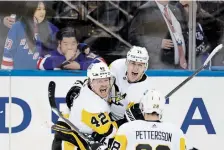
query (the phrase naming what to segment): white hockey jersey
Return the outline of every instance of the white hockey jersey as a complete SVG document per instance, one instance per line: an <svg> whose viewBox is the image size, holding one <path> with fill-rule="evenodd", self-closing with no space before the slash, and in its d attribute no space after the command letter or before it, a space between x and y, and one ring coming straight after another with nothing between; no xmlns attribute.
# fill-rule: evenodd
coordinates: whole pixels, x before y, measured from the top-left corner
<svg viewBox="0 0 224 150"><path fill-rule="evenodd" d="M112 104L111 106L111 110L112 114L118 118L118 119L123 118L125 111L128 107L135 103L138 103L143 96L144 92L146 92L146 90L151 88L151 86L149 83L148 77L146 76L145 75L145 79L138 81L140 82L133 83L129 83L126 76L127 68L125 62L126 64L126 59L118 59L111 63L110 68L112 75L114 75L116 79L116 82L115 82L119 89L119 90L122 94L126 93L126 95L125 99L120 101L120 102L124 106Z"/></svg>
<svg viewBox="0 0 224 150"><path fill-rule="evenodd" d="M119 128L114 141L112 145L112 150L143 150L141 149L148 150L184 150L186 149L185 138L182 131L176 126L173 124L169 123L155 122L151 122L143 120L134 120L136 121L129 122L124 124Z"/></svg>
<svg viewBox="0 0 224 150"><path fill-rule="evenodd" d="M74 100L73 105L71 108L69 119L81 132L85 133L90 134L95 131L101 134L107 133L112 123L110 118L109 115L110 111L110 107L107 101L106 101L97 95L91 90L89 88L86 84L81 90L78 98Z"/></svg>

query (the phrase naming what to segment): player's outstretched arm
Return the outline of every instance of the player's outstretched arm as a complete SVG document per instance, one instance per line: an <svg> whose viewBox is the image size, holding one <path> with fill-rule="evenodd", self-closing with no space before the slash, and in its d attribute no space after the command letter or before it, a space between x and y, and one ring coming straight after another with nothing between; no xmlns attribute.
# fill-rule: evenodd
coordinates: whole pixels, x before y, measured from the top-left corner
<svg viewBox="0 0 224 150"><path fill-rule="evenodd" d="M66 96L66 103L68 108L71 109L71 107L73 104L73 100L77 98L79 96L81 88L82 88L86 80L84 81L77 80L72 87L71 87Z"/></svg>

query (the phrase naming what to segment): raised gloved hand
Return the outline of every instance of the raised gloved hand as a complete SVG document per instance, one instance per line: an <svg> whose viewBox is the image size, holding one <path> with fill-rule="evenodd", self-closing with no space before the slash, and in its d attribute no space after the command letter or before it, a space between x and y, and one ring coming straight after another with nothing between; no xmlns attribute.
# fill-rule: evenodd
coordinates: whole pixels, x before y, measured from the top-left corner
<svg viewBox="0 0 224 150"><path fill-rule="evenodd" d="M71 108L73 104L73 100L77 98L79 96L81 88L82 88L85 81L83 82L79 80L77 80L68 92L66 96L66 102L69 109L71 109Z"/></svg>

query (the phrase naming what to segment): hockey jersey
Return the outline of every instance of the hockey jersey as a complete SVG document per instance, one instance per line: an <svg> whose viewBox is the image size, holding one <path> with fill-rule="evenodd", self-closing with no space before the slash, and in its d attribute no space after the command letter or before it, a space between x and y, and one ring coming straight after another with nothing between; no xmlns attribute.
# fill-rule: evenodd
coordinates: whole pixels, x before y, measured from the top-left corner
<svg viewBox="0 0 224 150"><path fill-rule="evenodd" d="M118 130L118 131L115 136L115 139L112 145L112 150L143 150L141 149L148 150L185 150L186 148L186 141L183 132L178 127L173 124L169 123L156 122L141 120L137 120L135 121L129 122L122 125Z"/></svg>
<svg viewBox="0 0 224 150"><path fill-rule="evenodd" d="M46 57L41 57L38 59L37 68L41 70L51 70L60 69L60 65L64 62L66 61L66 60L65 56L61 54L56 50L50 53L52 54L49 55L44 56ZM87 70L87 69L91 63L97 63L101 61L105 62L103 58L99 56L92 53L90 53L87 55L83 53L80 53L74 61L75 61L80 64L80 70Z"/></svg>
<svg viewBox="0 0 224 150"><path fill-rule="evenodd" d="M5 44L4 50L3 59L1 67L3 69L34 69L38 68L36 66L38 58L42 50L42 46L38 35L38 33L36 37L37 42L36 43L36 47L34 51L30 50L27 43L25 35L24 24L21 24L23 23L19 21L15 23L9 31L8 34ZM59 30L53 24L49 23L49 27L51 32L52 41L54 37L52 36Z"/></svg>
<svg viewBox="0 0 224 150"><path fill-rule="evenodd" d="M74 100L73 105L71 108L69 119L80 131L84 133L91 134L94 132L96 132L100 134L104 134L109 132L111 125L113 126L113 130L112 135L114 135L117 130L116 125L112 123L112 122L109 116L110 110L110 108L108 102L101 98L92 91L88 86L89 85L86 85L81 89L80 94L78 98Z"/></svg>
<svg viewBox="0 0 224 150"><path fill-rule="evenodd" d="M124 114L126 109L134 104L139 102L143 96L143 95L148 89L153 88L149 82L148 78L145 74L140 81L133 83L129 83L126 76L127 67L126 66L126 59L117 59L119 60L115 60L110 66L110 69L112 73L113 76L115 76L115 84L118 86L119 90L122 94L126 93L126 95L125 99L121 100L120 102L122 105L111 104L111 112L113 115L114 116L119 119L123 118Z"/></svg>

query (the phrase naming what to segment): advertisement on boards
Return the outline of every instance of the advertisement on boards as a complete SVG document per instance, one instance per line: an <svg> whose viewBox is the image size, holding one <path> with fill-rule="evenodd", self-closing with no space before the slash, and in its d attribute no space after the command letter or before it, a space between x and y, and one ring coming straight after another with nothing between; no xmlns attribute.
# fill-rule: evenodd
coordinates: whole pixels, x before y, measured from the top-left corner
<svg viewBox="0 0 224 150"><path fill-rule="evenodd" d="M0 77L0 84L1 82L0 91L0 144L0 149L9 150L10 150L9 143L10 137L9 132L10 120L10 114L9 97L8 99L10 92L9 94L10 85L9 87L10 83L9 77Z"/></svg>
<svg viewBox="0 0 224 150"><path fill-rule="evenodd" d="M6 85L10 86L12 87L1 87L2 94L0 100L0 113L1 120L0 127L0 141L3 140L4 144L0 146L7 150L15 150L19 149L28 150L47 150L51 149L53 134L51 130L51 122L55 122L57 120L57 116L53 113L51 111L48 100L48 85L51 80L56 81L56 88L55 95L58 106L61 108L65 107L65 103L64 98L70 88L77 79L82 80L85 78L83 77L11 77L11 86L5 77L0 77L0 81ZM188 144L202 150L208 150L221 148L224 137L224 129L223 131L224 121L222 115L224 112L223 108L224 102L222 101L223 93L220 83L224 83L224 77L196 77L168 99L164 113L163 120L168 122L172 122L178 125L184 132L188 140ZM165 95L177 85L185 79L185 77L166 77L149 77L150 82L154 88L160 91ZM9 106L9 102L5 99L10 93L12 97L10 108ZM12 91L9 93L9 88ZM9 129L11 133L9 136ZM20 141L22 137L23 142Z"/></svg>

